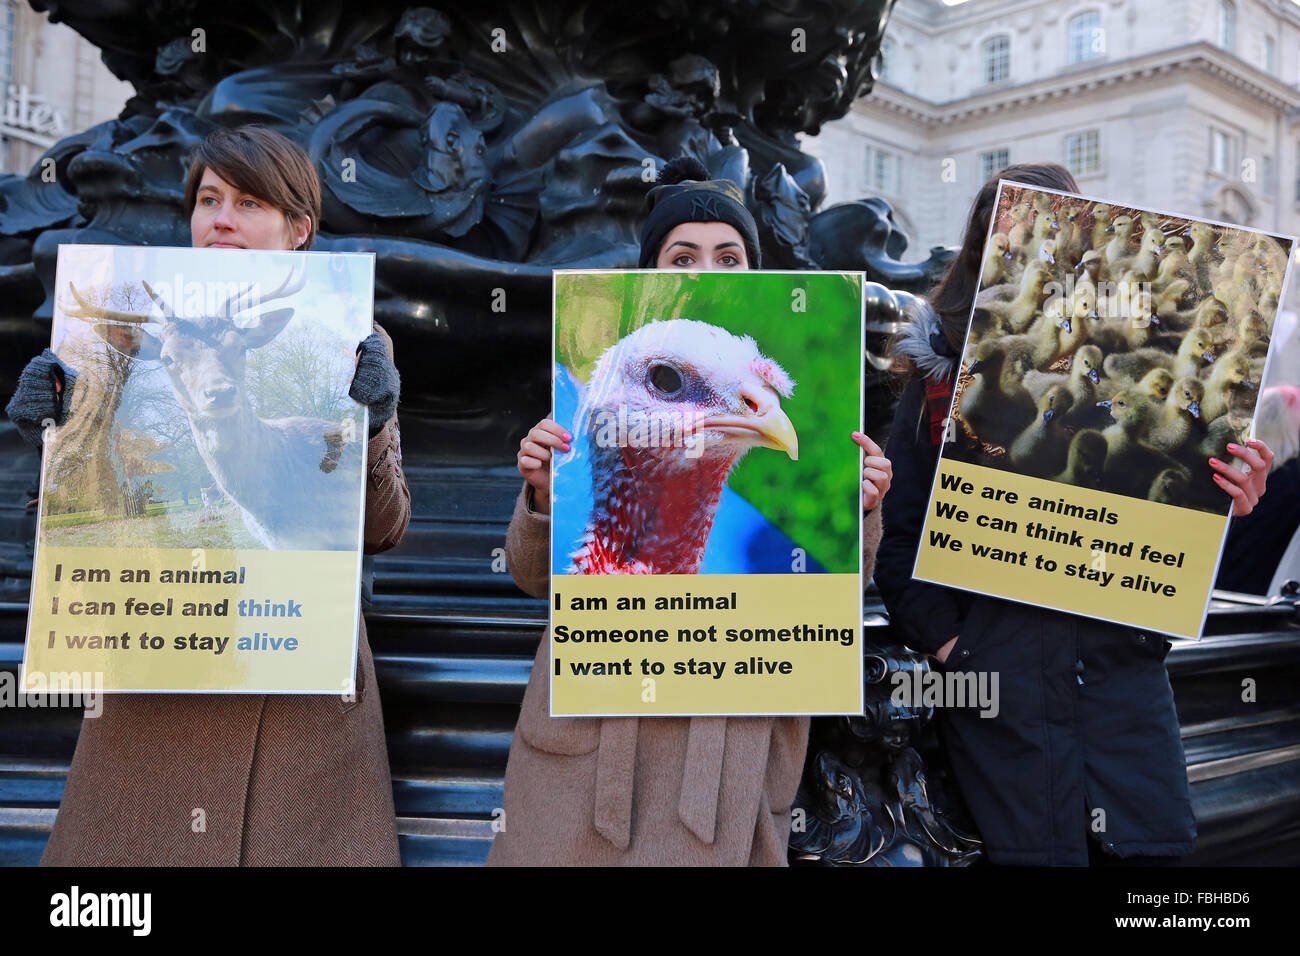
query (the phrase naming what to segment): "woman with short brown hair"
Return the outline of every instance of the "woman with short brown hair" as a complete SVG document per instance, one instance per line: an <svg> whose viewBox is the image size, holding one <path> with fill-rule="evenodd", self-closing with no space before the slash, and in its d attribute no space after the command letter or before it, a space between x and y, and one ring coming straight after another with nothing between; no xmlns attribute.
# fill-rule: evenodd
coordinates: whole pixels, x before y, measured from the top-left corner
<svg viewBox="0 0 1300 956"><path fill-rule="evenodd" d="M104 702L101 716L85 719L43 865L399 865L399 857L389 767L372 657L363 619L360 623L355 694L345 696L240 694L116 694ZM313 165L301 147L267 128L248 127L214 132L196 149L187 178L186 199L194 248L309 249L320 218L320 188ZM375 324L373 334L360 344L350 396L370 409L364 542L367 554L388 549L398 544L409 520L409 491L401 469L396 416L398 380L387 335ZM59 422L65 370L48 351L27 368L8 412L25 434L46 415Z"/></svg>

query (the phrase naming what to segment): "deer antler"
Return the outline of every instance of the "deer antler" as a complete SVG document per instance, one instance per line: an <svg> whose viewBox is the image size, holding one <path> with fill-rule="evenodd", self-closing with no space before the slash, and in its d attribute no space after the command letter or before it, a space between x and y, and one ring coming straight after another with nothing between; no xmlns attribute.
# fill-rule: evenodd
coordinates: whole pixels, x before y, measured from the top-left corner
<svg viewBox="0 0 1300 956"><path fill-rule="evenodd" d="M73 284L69 283L70 291L79 308L72 309L60 303L62 309L65 315L85 321L110 321L140 324L148 323L152 317L147 313L137 313L96 305L90 302L80 293ZM154 294L146 283L142 283L151 296L164 308L164 312L169 314L164 304Z"/></svg>
<svg viewBox="0 0 1300 956"><path fill-rule="evenodd" d="M302 290L305 285L306 271L305 264L303 269L295 275L295 269L291 267L289 273L279 287L261 296L254 303L252 295L253 286L229 300L223 305L221 312L228 318L232 318L254 305L261 306L276 300L289 297Z"/></svg>
<svg viewBox="0 0 1300 956"><path fill-rule="evenodd" d="M142 280L141 284L147 293L158 306L162 312L166 320L170 322L175 320L175 313L164 299L156 293L148 283Z"/></svg>

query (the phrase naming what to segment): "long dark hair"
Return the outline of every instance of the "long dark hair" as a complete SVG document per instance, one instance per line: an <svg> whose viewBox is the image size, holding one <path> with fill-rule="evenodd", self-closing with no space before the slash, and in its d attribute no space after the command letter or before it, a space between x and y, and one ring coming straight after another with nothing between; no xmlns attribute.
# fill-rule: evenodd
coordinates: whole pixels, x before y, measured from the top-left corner
<svg viewBox="0 0 1300 956"><path fill-rule="evenodd" d="M1078 186L1068 169L1055 163L1012 164L994 174L981 188L973 202L964 239L959 253L951 262L945 275L927 298L942 322L944 335L955 352L960 352L965 339L973 299L978 289L981 271L982 257L996 198L999 180L1003 179L1077 194Z"/></svg>

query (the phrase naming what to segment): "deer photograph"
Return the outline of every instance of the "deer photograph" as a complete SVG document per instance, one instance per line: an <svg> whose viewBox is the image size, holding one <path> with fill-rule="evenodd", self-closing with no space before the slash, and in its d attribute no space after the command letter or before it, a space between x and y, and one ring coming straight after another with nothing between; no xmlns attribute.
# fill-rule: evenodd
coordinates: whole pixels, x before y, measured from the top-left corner
<svg viewBox="0 0 1300 956"><path fill-rule="evenodd" d="M56 281L55 348L79 372L66 425L49 441L42 514L42 543L88 546L258 548L277 550L344 550L359 547L366 445L363 410L347 396L356 344L370 331L369 308L348 308L350 269L331 268L321 254L178 250L134 250L127 257L109 247L63 247ZM76 267L70 259L100 253L99 268ZM162 261L177 256L191 282ZM246 278L235 277L242 258Z"/></svg>

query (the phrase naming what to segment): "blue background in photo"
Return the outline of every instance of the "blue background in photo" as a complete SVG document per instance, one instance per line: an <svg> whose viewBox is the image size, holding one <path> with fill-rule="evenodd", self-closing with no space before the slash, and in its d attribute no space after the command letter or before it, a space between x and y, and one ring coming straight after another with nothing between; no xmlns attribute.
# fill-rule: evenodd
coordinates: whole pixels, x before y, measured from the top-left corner
<svg viewBox="0 0 1300 956"><path fill-rule="evenodd" d="M792 573L793 551L798 545L764 516L760 511L728 487L724 487L699 573ZM554 536L553 573L568 573L572 554L581 540L591 508L590 460L584 439L575 428L577 411L585 388L566 368L556 364L554 371L555 420L575 436L570 454L557 453L554 466L556 499L569 503L554 511L552 522ZM806 573L825 573L825 568L810 556L805 555Z"/></svg>

